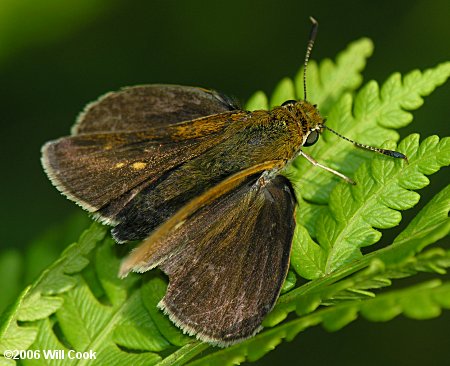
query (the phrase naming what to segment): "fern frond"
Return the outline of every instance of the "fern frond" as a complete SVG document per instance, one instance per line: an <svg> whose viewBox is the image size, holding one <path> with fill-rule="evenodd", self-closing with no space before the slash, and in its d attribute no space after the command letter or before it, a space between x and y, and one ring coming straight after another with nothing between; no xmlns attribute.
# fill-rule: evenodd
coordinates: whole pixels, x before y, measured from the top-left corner
<svg viewBox="0 0 450 366"><path fill-rule="evenodd" d="M307 79L307 85L308 99L318 105L322 114L327 115L334 104L344 93L354 91L361 85L363 78L361 72L365 67L367 60L373 53L373 44L371 40L367 38L363 38L349 44L346 49L339 53L336 58L336 63L328 59L321 60L319 67L316 62L312 61L308 64ZM303 68L300 69L295 78L295 86L297 99L303 99Z"/></svg>
<svg viewBox="0 0 450 366"><path fill-rule="evenodd" d="M362 301L358 300L346 302L329 308L319 310L306 316L285 323L275 328L266 331L243 343L232 346L205 356L189 364L193 366L208 365L234 365L246 361L254 361L260 358L273 349L284 340L290 341L299 333L310 327L320 324L329 331L336 331L358 318L358 314L371 321L386 321L401 314L414 319L427 319L438 316L442 309L450 309L450 283L443 283L437 279L422 284L380 295L375 298Z"/></svg>
<svg viewBox="0 0 450 366"><path fill-rule="evenodd" d="M312 281L280 297L276 306L263 322L265 326L274 326L286 318L289 312L295 311L299 314L308 314L317 308L325 300L330 299L341 291L353 288L359 289L378 288L390 285L390 280L397 277L391 274L397 272L411 261L412 256L427 246L448 235L450 231L450 220L448 216L450 209L450 185L440 192L425 206L408 226L394 241L391 245L366 255L359 260L349 263L332 273ZM416 232L411 228L420 221L420 228L424 234L417 236L409 234ZM366 272L362 275L348 279L347 277L361 270L371 268L370 272ZM372 287L367 286L367 281L376 281ZM332 288L331 286L340 281L338 287ZM399 237L407 238L411 240L398 240ZM382 268L376 265L383 262ZM343 281L346 277L348 282Z"/></svg>
<svg viewBox="0 0 450 366"><path fill-rule="evenodd" d="M94 223L91 228L82 235L78 244L70 246L64 251L59 259L44 271L34 284L25 289L14 304L2 315L0 333L0 352L3 356L4 350L22 350L29 349L36 337L40 334L37 325L28 323L44 320L57 311L63 304L62 294L71 290L77 285L71 274L81 271L89 262L86 256L94 249L96 244L104 238L107 229Z"/></svg>
<svg viewBox="0 0 450 366"><path fill-rule="evenodd" d="M372 81L367 84L358 92L354 98L349 94L345 94L333 105L328 116L327 125L354 140L367 145L378 146L387 140L398 141L399 135L393 128L404 127L412 121L412 115L406 111L416 109L423 104L422 96L428 95L434 89L445 82L450 75L450 61L423 72L413 71L402 78L398 73L393 74L383 85L381 90L376 82ZM321 140L313 146L307 149L308 153L320 162L354 178L359 183L357 179L353 174L363 162L373 158L372 153L354 147L350 144L325 131ZM299 158L295 160L295 167L289 171L288 177L294 181L297 193L310 202L323 204L328 202L330 193L339 180L321 169L314 169L305 159ZM311 217L303 217L303 221L309 221Z"/></svg>
<svg viewBox="0 0 450 366"><path fill-rule="evenodd" d="M442 167L450 164L450 138L445 138L440 141L436 135L424 140L419 147L419 135L411 135L403 140L399 145L399 149L405 152L409 157L409 165L398 169L399 162L386 159L375 159L371 165L363 165L355 174L355 178L361 183L353 188L343 184L337 185L330 196L329 209L318 220L318 240L325 251L327 260L323 268L323 273L329 273L347 262L360 258L362 255L359 249L364 246L372 245L380 239L381 233L373 228L387 229L396 225L401 221L401 214L396 210L403 210L413 207L421 197L411 190L422 188L429 183L424 174L432 174Z"/></svg>
<svg viewBox="0 0 450 366"><path fill-rule="evenodd" d="M331 106L340 96L349 91L353 91L360 86L362 79L361 70L365 67L367 58L370 57L373 51L373 45L371 39L363 38L349 44L347 48L337 55L336 62L334 62L329 59L324 59L319 65L313 60L310 61L308 67L307 83L309 99L318 105L323 114L327 114ZM293 82L290 78L285 78L280 81L275 88L271 96L269 104L268 99L264 93L260 91L256 92L246 103L247 110L266 109L279 105L288 100L297 99L303 99L303 66L297 74Z"/></svg>

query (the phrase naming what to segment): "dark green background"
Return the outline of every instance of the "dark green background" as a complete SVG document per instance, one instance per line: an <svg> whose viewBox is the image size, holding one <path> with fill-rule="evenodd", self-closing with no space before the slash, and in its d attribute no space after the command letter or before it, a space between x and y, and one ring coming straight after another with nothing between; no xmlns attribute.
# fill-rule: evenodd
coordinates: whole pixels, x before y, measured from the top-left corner
<svg viewBox="0 0 450 366"><path fill-rule="evenodd" d="M127 85L147 83L171 83L209 87L234 95L244 101L256 90L261 89L269 93L282 77L294 75L301 63L310 26L308 16L313 15L320 21L320 29L313 58L333 57L351 41L366 35L375 42L375 53L364 72L365 80L374 79L382 82L394 71L405 73L415 68L424 69L450 59L450 4L449 0L417 1L261 1L207 1L31 0L27 1L3 0L0 4L0 107L2 169L0 222L2 229L0 248L20 248L25 251L28 243L51 226L57 226L78 209L74 204L60 196L47 179L40 165L40 147L45 141L68 134L75 117L85 104L106 92ZM299 364L392 365L448 364L450 357L450 316L431 321L422 322L399 319L386 324L376 324L359 321L337 333L329 334L318 328L300 334L294 343L284 344L263 361L273 364L289 357ZM449 113L450 89L448 85L438 89L414 115L415 121L401 132L403 136L418 131L424 137L432 134L449 135ZM449 181L447 169L424 191L427 197Z"/></svg>

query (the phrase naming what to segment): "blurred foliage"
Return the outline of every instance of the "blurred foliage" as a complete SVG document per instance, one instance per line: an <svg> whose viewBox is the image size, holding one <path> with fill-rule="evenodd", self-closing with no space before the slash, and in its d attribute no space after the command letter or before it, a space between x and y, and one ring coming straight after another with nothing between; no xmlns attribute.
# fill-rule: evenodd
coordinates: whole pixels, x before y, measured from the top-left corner
<svg viewBox="0 0 450 366"><path fill-rule="evenodd" d="M65 39L73 33L90 23L98 19L103 13L114 5L114 1L102 0L41 0L37 1L29 0L2 0L0 3L0 65L6 60L15 56L21 49L28 48L41 44L61 41Z"/></svg>
<svg viewBox="0 0 450 366"><path fill-rule="evenodd" d="M10 248L0 251L0 286L2 293L0 300L0 313L5 309L27 284L34 282L42 270L56 260L65 247L73 242L78 238L79 234L88 224L91 220L83 213L77 213L64 220L62 223L56 224L47 229L27 246L26 251L22 251L18 249Z"/></svg>

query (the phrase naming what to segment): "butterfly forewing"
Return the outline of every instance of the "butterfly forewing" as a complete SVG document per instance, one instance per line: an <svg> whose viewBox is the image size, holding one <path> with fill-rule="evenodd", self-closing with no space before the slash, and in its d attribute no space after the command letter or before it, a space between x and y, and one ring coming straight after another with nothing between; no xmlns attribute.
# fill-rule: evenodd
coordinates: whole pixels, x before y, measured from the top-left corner
<svg viewBox="0 0 450 366"><path fill-rule="evenodd" d="M96 102L90 104L80 116L72 132L76 135L49 142L42 148L42 162L47 173L55 186L64 194L87 210L94 213L98 219L109 224L119 224L121 220L118 214L126 208L132 210L136 202L142 203L147 197L139 197L143 190L159 181L172 170L204 152L224 139L223 132L227 125L242 118L244 112L229 112L236 107L230 99L215 92L199 88L170 85L149 85L126 88L118 92L108 94ZM154 219L152 224L137 221L121 230L117 229L117 240L122 241L143 238L170 213ZM132 233L139 223L147 228ZM177 205L171 212L179 208Z"/></svg>
<svg viewBox="0 0 450 366"><path fill-rule="evenodd" d="M47 143L43 148L43 164L49 176L58 189L90 211L95 212L138 185L144 181L148 184L162 176L164 172L202 153L217 142L214 138L194 138L176 142L160 142L150 130L141 132L125 132L94 134L85 134L63 138Z"/></svg>
<svg viewBox="0 0 450 366"><path fill-rule="evenodd" d="M155 84L130 87L126 87L119 91L106 94L94 102L89 104L80 115L72 130L72 134L112 131L130 131L143 130L160 126L164 126L201 117L239 109L238 105L234 100L214 91L195 87L172 85L161 85Z"/></svg>

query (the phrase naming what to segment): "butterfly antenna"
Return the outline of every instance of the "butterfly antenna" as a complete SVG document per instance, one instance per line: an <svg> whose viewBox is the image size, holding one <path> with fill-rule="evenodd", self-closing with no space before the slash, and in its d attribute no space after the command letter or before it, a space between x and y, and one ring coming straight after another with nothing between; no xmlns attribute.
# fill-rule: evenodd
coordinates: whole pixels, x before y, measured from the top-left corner
<svg viewBox="0 0 450 366"><path fill-rule="evenodd" d="M306 102L307 98L306 77L306 75L307 67L311 52L313 48L318 28L318 21L314 18L310 16L310 19L312 23L312 27L310 33L309 40L307 46L305 58L304 63L303 82L304 90L304 99Z"/></svg>
<svg viewBox="0 0 450 366"><path fill-rule="evenodd" d="M322 125L321 127L326 129L343 139L349 142L350 142L357 147L367 150L376 152L385 155L395 158L399 158L404 159L407 163L408 161L407 157L403 154L399 152L391 150L373 147L371 146L362 144L354 141L340 134L326 125Z"/></svg>

